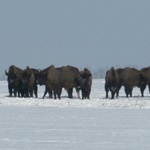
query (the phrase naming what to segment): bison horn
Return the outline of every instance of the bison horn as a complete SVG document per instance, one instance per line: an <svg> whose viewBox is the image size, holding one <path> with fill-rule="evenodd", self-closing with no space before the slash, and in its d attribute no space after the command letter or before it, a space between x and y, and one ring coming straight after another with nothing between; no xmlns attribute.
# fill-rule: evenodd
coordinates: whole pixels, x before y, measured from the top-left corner
<svg viewBox="0 0 150 150"><path fill-rule="evenodd" d="M5 75L9 76L8 75L8 71L6 70L5 70Z"/></svg>

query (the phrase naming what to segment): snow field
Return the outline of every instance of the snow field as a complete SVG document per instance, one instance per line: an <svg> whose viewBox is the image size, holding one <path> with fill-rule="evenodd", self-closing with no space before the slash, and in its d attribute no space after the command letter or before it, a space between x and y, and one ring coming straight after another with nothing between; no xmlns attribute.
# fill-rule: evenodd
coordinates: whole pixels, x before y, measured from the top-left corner
<svg viewBox="0 0 150 150"><path fill-rule="evenodd" d="M38 86L38 98L28 98L8 97L8 93L7 82L5 81L1 81L0 84L0 104L3 105L8 105L27 106L35 106L54 107L74 107L93 108L141 108L146 109L150 108L150 95L147 88L145 91L145 97L142 98L140 92L139 88L134 87L133 92L133 97L131 98L127 98L125 97L124 88L122 87L120 91L120 95L119 97L112 100L113 99L105 99L105 95L104 86L105 81L102 79L94 79L93 81L91 93L90 98L90 100L86 99L87 100L78 99L77 96L76 91L73 92L74 98L70 100L67 96L67 92L63 89L61 100L56 99L58 100L50 99L48 98L48 94L43 100L42 98L45 88L44 86ZM110 98L111 96L109 92Z"/></svg>
<svg viewBox="0 0 150 150"><path fill-rule="evenodd" d="M74 91L74 99L68 99L66 91L63 91L61 100L56 100L47 98L41 99L44 92L44 87L39 87L39 98L13 98L8 97L7 81L0 81L0 144L0 149L5 150L135 150L150 150L150 111L149 94L146 88L144 99L140 97L140 92L138 88L134 89L132 98L126 98L122 87L119 98L113 100L109 99L105 99L104 80L93 80L91 96L91 100L84 100L78 99L76 94Z"/></svg>

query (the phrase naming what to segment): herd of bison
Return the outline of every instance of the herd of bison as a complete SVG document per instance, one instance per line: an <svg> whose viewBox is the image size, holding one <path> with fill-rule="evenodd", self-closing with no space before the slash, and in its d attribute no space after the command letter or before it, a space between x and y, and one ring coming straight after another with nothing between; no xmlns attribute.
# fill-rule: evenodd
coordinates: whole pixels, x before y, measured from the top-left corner
<svg viewBox="0 0 150 150"><path fill-rule="evenodd" d="M128 67L124 68L114 69L113 67L111 68L106 73L105 80L105 84L106 98L108 98L108 93L110 90L111 94L111 98L113 99L116 93L116 97L120 96L119 95L119 91L122 86L124 86L126 97L130 96L131 97L132 97L132 93L133 89L135 86L140 88L142 98L143 96L144 98L144 91L147 85L148 85L150 92L150 67L142 68L141 70L135 69L137 68L132 68Z"/></svg>
<svg viewBox="0 0 150 150"><path fill-rule="evenodd" d="M78 98L80 98L79 91L81 91L82 97L82 99L90 99L91 88L92 84L92 73L86 68L80 71L77 67L71 66L64 66L57 68L53 65L50 66L42 70L38 69L34 69L27 66L25 69L22 69L13 65L11 65L6 71L5 69L5 73L7 77L8 85L9 96L12 97L12 96L17 97L15 96L22 97L34 97L32 96L38 97L38 85L45 85L45 91L43 97L44 98L48 92L50 98L59 99L61 99L61 95L63 87L65 89L68 95L68 98L73 98L73 89L74 87L78 95ZM105 80L105 84L104 88L106 93L106 98L110 97L109 96L108 94L110 90L112 100L115 96L118 97L119 95L119 91L122 86L124 86L126 98L127 97L129 96L132 97L132 92L134 87L136 86L140 88L142 98L144 95L144 91L147 85L148 85L150 91L150 67L143 68L139 70L135 68L128 67L115 69L116 68L112 67L106 72Z"/></svg>
<svg viewBox="0 0 150 150"><path fill-rule="evenodd" d="M34 97L32 96L38 97L38 86L36 85L45 85L45 91L43 97L43 99L48 92L50 98L59 99L61 98L62 89L64 88L65 89L67 93L69 98L73 98L73 88L75 88L79 98L79 91L81 90L82 95L82 99L89 99L90 97L91 88L92 82L92 75L90 71L86 68L82 71L78 71L80 70L76 67L72 66L64 66L57 68L53 65L49 66L49 67L42 70L38 69L34 69L27 66L25 69L20 69L20 68L13 65L11 65L8 70L4 70L7 77L8 85L9 96L12 97L12 96L25 97Z"/></svg>

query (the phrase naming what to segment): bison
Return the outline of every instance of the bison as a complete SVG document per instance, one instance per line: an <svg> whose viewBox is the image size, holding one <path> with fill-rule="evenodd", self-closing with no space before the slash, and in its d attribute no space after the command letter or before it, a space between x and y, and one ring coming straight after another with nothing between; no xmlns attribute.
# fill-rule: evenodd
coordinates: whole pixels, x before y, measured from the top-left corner
<svg viewBox="0 0 150 150"><path fill-rule="evenodd" d="M108 98L108 92L111 91L111 99L114 99L115 94L118 88L119 82L118 74L117 73L115 69L113 68L115 67L111 67L110 70L109 69L106 73L105 80L105 86L106 98Z"/></svg>
<svg viewBox="0 0 150 150"><path fill-rule="evenodd" d="M11 98L13 93L15 97L16 97L18 93L18 97L23 96L24 94L24 89L22 79L22 70L14 65L11 65L8 70L9 71L5 70L5 74L7 77L8 85L9 95Z"/></svg>
<svg viewBox="0 0 150 150"><path fill-rule="evenodd" d="M141 89L141 92L142 90L144 94L144 91L147 85L148 85L149 91L150 93L150 67L145 67L147 68L143 68L139 71L142 71L143 75L144 73L145 83L144 81L145 85L145 87L144 85Z"/></svg>
<svg viewBox="0 0 150 150"><path fill-rule="evenodd" d="M77 92L77 93L79 97L79 87L81 87L83 81L80 75L80 73L78 69L78 68L71 66L63 66L59 68L56 69L59 71L60 75L60 81L61 89L64 88L67 90L68 96L69 98L73 98L73 88L75 88Z"/></svg>
<svg viewBox="0 0 150 150"><path fill-rule="evenodd" d="M80 98L80 94L79 93L81 86L81 85L83 81L81 77L80 76L80 72L78 68L73 66L68 65L67 68L69 68L73 73L75 77L75 87L78 97L79 98Z"/></svg>
<svg viewBox="0 0 150 150"><path fill-rule="evenodd" d="M81 88L82 95L82 99L90 99L91 88L92 84L92 75L90 71L86 68L84 68L84 70L80 72L80 74L83 80Z"/></svg>
<svg viewBox="0 0 150 150"><path fill-rule="evenodd" d="M56 99L58 97L60 99L61 92L60 85L60 74L57 70L52 64L51 66L47 68L40 71L39 72L37 78L37 82L41 85L45 85L46 87L45 89L47 90L44 92L46 92L49 91L47 92L53 91L54 95L54 99ZM43 93L45 94L47 93Z"/></svg>
<svg viewBox="0 0 150 150"><path fill-rule="evenodd" d="M120 90L121 86L124 86L126 95L127 98L130 94L130 97L132 97L132 91L135 86L139 87L141 91L141 96L143 97L144 95L143 94L144 90L143 90L145 86L145 78L143 72L134 68L131 68L127 67L123 69L118 69L116 70L119 77L119 86L117 90L117 94L119 95L119 88Z"/></svg>
<svg viewBox="0 0 150 150"><path fill-rule="evenodd" d="M33 92L37 98L37 88L36 79L38 72L38 70L34 69L32 69L27 66L26 69L25 68L22 72L22 75L24 83L24 87L26 87L25 95L23 96L28 97L33 97Z"/></svg>

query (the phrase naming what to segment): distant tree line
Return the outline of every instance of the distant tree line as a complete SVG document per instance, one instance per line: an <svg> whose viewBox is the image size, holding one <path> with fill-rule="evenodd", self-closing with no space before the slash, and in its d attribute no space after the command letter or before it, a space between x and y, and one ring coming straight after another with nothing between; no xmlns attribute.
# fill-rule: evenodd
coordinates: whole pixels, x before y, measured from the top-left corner
<svg viewBox="0 0 150 150"><path fill-rule="evenodd" d="M91 70L93 78L94 79L104 79L106 75L106 71L110 69L112 66L108 67L100 67L94 70L93 70L89 68L89 70ZM129 66L127 67L135 68L140 69L142 68L136 65L128 65ZM122 68L126 67L128 66L118 66L114 66L114 68Z"/></svg>
<svg viewBox="0 0 150 150"><path fill-rule="evenodd" d="M92 73L93 78L96 79L104 79L105 77L106 71L109 69L107 68L99 68L96 70L91 71Z"/></svg>

